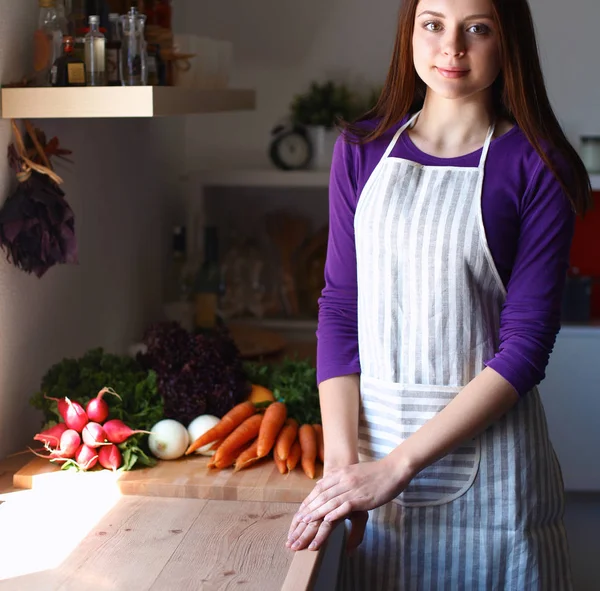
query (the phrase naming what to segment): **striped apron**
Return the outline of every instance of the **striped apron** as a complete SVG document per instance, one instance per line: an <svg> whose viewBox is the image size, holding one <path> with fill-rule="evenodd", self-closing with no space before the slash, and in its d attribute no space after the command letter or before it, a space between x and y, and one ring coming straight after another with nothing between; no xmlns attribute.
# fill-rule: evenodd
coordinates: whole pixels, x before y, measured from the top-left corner
<svg viewBox="0 0 600 591"><path fill-rule="evenodd" d="M383 458L449 403L484 367L498 349L500 316L506 292L487 245L482 218L481 202L485 163L494 128L489 129L478 167L425 166L389 155L401 134L415 121L418 112L394 137L362 191L355 214L358 288L358 329L361 366L359 448L361 462ZM571 589L568 549L563 521L563 486L560 468L550 442L542 404L536 387L482 434L419 473L404 492L388 504L371 512L363 544L353 556L343 558L339 587L359 591L466 591L547 591Z"/></svg>

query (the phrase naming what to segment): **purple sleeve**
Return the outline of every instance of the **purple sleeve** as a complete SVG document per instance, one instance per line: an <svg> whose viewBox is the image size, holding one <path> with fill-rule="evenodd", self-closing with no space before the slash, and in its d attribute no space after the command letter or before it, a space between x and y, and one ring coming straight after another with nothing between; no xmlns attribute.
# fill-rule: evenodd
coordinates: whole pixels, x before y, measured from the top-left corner
<svg viewBox="0 0 600 591"><path fill-rule="evenodd" d="M354 216L357 200L357 192L351 148L341 137L337 140L334 150L330 177L329 196L329 236L325 272L325 287L319 300L319 310L317 336L317 382L344 375L360 373L358 346L356 256L354 230Z"/></svg>
<svg viewBox="0 0 600 591"><path fill-rule="evenodd" d="M507 297L501 314L500 335L500 345L495 357L486 364L510 382L519 395L524 395L543 380L547 364L560 328L562 295L565 283L575 219L570 203L552 173L539 159L519 208L520 228L515 260L507 288Z"/></svg>

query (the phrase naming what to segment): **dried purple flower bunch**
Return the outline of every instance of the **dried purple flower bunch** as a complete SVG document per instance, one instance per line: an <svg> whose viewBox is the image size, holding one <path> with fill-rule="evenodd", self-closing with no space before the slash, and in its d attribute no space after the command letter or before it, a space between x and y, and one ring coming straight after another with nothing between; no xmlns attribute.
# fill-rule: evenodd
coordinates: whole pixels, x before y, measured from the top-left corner
<svg viewBox="0 0 600 591"><path fill-rule="evenodd" d="M39 279L52 265L78 262L74 215L59 185L62 181L53 171L49 161L36 136L35 130L30 123L26 123L27 130L45 166L37 163L28 158L21 135L16 123L12 121L15 143L10 145L8 151L9 163L16 173L18 185L14 193L8 197L0 211L0 244L10 262L27 273L34 273Z"/></svg>

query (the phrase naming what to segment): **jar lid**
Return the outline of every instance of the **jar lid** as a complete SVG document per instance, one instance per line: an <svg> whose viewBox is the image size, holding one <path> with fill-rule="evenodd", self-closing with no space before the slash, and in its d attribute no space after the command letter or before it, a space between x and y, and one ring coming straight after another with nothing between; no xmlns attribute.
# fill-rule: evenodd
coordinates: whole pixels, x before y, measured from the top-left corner
<svg viewBox="0 0 600 591"><path fill-rule="evenodd" d="M100 17L97 15L90 15L89 18L89 24L99 24L100 22Z"/></svg>

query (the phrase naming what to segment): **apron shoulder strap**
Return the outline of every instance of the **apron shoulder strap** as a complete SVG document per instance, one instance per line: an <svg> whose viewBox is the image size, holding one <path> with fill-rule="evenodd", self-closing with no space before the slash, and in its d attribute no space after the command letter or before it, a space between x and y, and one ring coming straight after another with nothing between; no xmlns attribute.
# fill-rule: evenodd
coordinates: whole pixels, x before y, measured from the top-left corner
<svg viewBox="0 0 600 591"><path fill-rule="evenodd" d="M478 168L482 169L485 165L485 163L489 149L495 130L495 121L490 127L483 147L481 156Z"/></svg>
<svg viewBox="0 0 600 591"><path fill-rule="evenodd" d="M381 160L385 160L390 154L397 142L399 138L405 130L411 126L417 118L421 111L416 112L407 122L398 129L385 151L383 155Z"/></svg>

